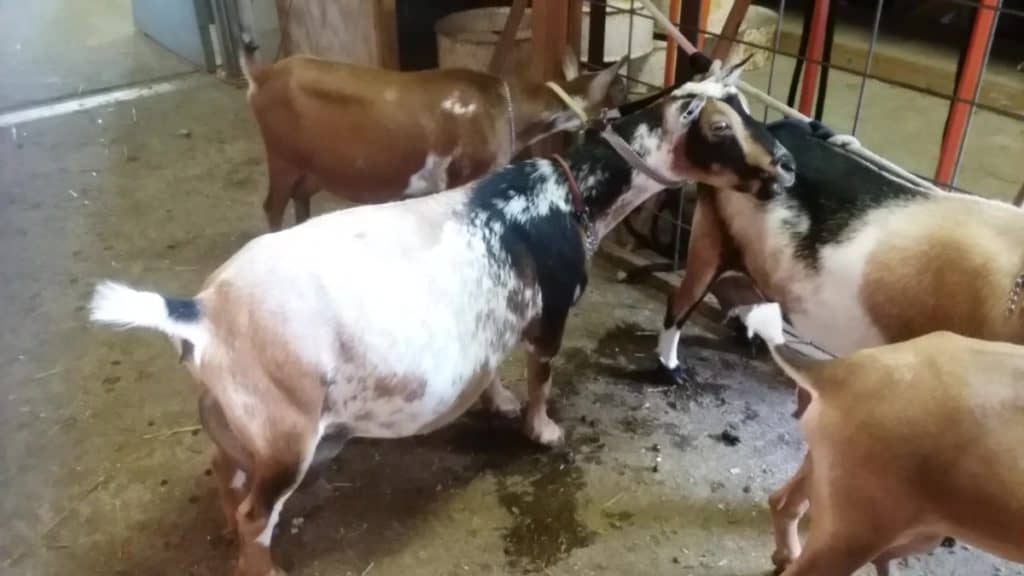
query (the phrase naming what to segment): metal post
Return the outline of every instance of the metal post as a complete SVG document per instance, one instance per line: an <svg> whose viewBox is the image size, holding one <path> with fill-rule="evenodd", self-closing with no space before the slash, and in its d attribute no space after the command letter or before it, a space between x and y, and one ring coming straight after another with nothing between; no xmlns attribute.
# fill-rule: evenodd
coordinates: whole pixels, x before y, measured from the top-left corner
<svg viewBox="0 0 1024 576"><path fill-rule="evenodd" d="M959 143L954 171L952 178L951 185L956 188L967 140L970 134L970 127L980 95L982 81L990 56L1002 4L1002 0L998 0L992 19L991 29L989 31L983 58L977 82L973 94L963 133Z"/></svg>
<svg viewBox="0 0 1024 576"><path fill-rule="evenodd" d="M957 85L947 118L935 178L941 184L950 184L963 140L968 117L974 103L968 104L969 99L978 89L983 66L987 59L989 44L988 40L995 28L997 0L980 0L964 59L964 65L958 78Z"/></svg>
<svg viewBox="0 0 1024 576"><path fill-rule="evenodd" d="M878 0L876 8L876 12L870 41L857 101L851 135L856 136L861 114L867 79L869 74L877 41L880 25L880 20L883 9L884 0Z"/></svg>
<svg viewBox="0 0 1024 576"><path fill-rule="evenodd" d="M823 54L830 0L815 0L811 21L810 36L808 44L807 60L805 64L800 99L797 109L806 116L810 116L819 72L821 67L820 63Z"/></svg>
<svg viewBox="0 0 1024 576"><path fill-rule="evenodd" d="M781 41L781 36L783 21L783 17L785 9L785 0L779 0L779 9L777 18L775 35L774 39L768 80L766 92L770 97L772 89L776 63L776 59L778 54ZM767 117L769 109L765 106L763 121L767 121Z"/></svg>
<svg viewBox="0 0 1024 576"><path fill-rule="evenodd" d="M590 2L590 8L588 28L588 52L587 61L593 67L604 67L604 52L606 20L606 4L604 0Z"/></svg>

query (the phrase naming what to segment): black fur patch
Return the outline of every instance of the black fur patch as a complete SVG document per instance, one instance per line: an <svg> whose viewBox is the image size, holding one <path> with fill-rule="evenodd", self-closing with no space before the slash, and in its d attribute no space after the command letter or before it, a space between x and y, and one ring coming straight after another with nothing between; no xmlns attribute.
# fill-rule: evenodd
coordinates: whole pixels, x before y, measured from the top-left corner
<svg viewBox="0 0 1024 576"><path fill-rule="evenodd" d="M192 299L185 299L169 298L165 297L165 306L169 317L173 320L181 322L193 322L198 321L200 314L200 310L197 302Z"/></svg>
<svg viewBox="0 0 1024 576"><path fill-rule="evenodd" d="M485 236L492 230L498 233L498 244L490 247L499 251L490 255L498 262L503 262L521 274L528 270L532 271L542 295L542 337L559 338L578 286L586 286L586 260L577 222L570 211L552 210L546 214L520 222L507 217L504 208L514 197L523 196L536 200L546 181L537 176L538 159L512 165L480 182L476 187L469 202L470 220L482 230ZM555 178L565 178L556 173Z"/></svg>
<svg viewBox="0 0 1024 576"><path fill-rule="evenodd" d="M806 231L802 230L799 222L792 222L792 232L796 245L796 256L814 269L818 268L820 250L825 246L842 241L849 230L867 213L885 205L928 196L927 192L886 176L862 161L825 142L833 133L818 123L807 123L797 120L784 120L769 125L768 130L796 158L796 183L771 202L786 202L796 213L806 217L808 225Z"/></svg>
<svg viewBox="0 0 1024 576"><path fill-rule="evenodd" d="M568 180L563 170L553 161L541 159L514 164L478 182L470 199L468 219L487 234L490 229L499 233L497 247L500 253L490 255L498 262L504 261L520 274L531 271L542 294L541 339L554 345L560 339L569 310L586 289L587 283L585 248L581 236L580 225L572 213L571 201L567 201L568 210L554 209L545 214L522 221L510 219L503 208L514 198L526 197L528 203L536 202L552 179L564 189L568 200ZM633 169L595 132L589 132L582 143L572 148L565 156L592 218L600 217L628 189ZM628 140L640 125L660 120L660 108L631 115L615 124L616 130ZM553 173L550 177L537 171L542 163L550 164Z"/></svg>

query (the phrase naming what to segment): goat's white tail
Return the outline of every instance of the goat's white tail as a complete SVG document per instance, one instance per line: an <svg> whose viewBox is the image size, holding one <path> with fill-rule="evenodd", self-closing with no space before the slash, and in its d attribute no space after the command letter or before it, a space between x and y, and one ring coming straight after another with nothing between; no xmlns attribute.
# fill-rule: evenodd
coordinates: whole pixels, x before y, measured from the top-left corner
<svg viewBox="0 0 1024 576"><path fill-rule="evenodd" d="M162 332L180 344L187 341L190 345L197 346L205 342L206 330L201 320L202 315L198 303L192 299L177 299L165 297L157 293L137 290L122 284L106 281L97 286L90 304L90 318L93 322L112 326L121 329L136 327L152 329Z"/></svg>
<svg viewBox="0 0 1024 576"><path fill-rule="evenodd" d="M258 50L258 46L249 34L243 34L241 41L240 67L242 72L248 83L248 95L251 96L256 90L266 79L267 67L257 62L255 55Z"/></svg>
<svg viewBox="0 0 1024 576"><path fill-rule="evenodd" d="M786 344L783 327L783 316L779 303L760 303L752 305L737 307L730 313L739 317L747 328L748 337L759 336L765 341L776 364L802 388L811 393L813 398L819 394L810 372L825 361L808 356Z"/></svg>

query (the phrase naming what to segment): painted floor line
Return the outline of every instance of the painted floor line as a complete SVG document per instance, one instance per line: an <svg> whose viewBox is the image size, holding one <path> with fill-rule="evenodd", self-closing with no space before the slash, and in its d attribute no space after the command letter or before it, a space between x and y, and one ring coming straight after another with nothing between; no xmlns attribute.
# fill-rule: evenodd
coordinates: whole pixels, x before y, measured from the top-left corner
<svg viewBox="0 0 1024 576"><path fill-rule="evenodd" d="M91 109L103 106L162 94L194 86L206 78L204 74L191 73L183 77L115 89L84 96L77 96L0 114L0 129L34 121Z"/></svg>

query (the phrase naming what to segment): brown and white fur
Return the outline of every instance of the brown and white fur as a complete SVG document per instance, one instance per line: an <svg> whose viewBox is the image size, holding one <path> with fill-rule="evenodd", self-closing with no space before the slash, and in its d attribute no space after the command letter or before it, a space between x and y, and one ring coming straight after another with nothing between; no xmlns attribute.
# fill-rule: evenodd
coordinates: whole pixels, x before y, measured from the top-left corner
<svg viewBox="0 0 1024 576"><path fill-rule="evenodd" d="M880 576L888 575L888 560L932 549L947 534L1015 562L1024 562L1024 387L1024 346L966 338L949 332L935 332L899 343L864 350L836 360L809 359L784 343L779 305L772 303L752 306L743 312L747 326L766 340L777 364L812 398L799 420L809 451L795 476L769 498L777 545L771 559L784 576L844 576L873 561ZM806 550L801 547L797 524L809 509L812 516Z"/></svg>
<svg viewBox="0 0 1024 576"><path fill-rule="evenodd" d="M946 330L973 337L1024 344L1024 304L1011 311L1009 305L1011 289L1024 272L1024 211L1011 205L967 195L922 188L888 175L814 134L805 123L785 120L767 128L795 156L797 182L786 190L776 186L773 194L752 194L732 189L701 189L693 220L685 277L669 302L659 346L661 364L681 378L677 348L680 328L719 275L732 269L748 274L767 300L778 302L799 335L840 356L862 348L910 339L933 331Z"/></svg>
<svg viewBox="0 0 1024 576"><path fill-rule="evenodd" d="M246 51L243 69L249 82L248 100L261 132L266 149L269 185L264 207L270 229L280 229L287 204L293 201L297 224L310 217L310 198L321 189L358 203L377 203L430 194L462 185L504 166L522 148L552 133L579 129L582 120L546 85L514 78L503 79L483 72L455 69L402 72L328 61L307 56L293 56L265 66L253 62L251 49ZM572 77L563 83L566 91L588 115L624 103L626 87L616 75L624 60L602 71ZM577 74L567 61L564 67L567 75Z"/></svg>
<svg viewBox="0 0 1024 576"><path fill-rule="evenodd" d="M219 450L215 461L228 523L237 526L241 547L238 574L252 576L276 573L268 547L282 506L313 462L330 458L349 437L395 438L427 433L457 418L484 392L502 412L516 412L519 402L498 382L497 367L520 341L529 349L526 432L544 445L562 442L563 432L546 414L546 400L551 388L551 360L558 352L568 311L587 286L584 235L573 208L568 177L553 159L537 159L515 164L470 185L427 197L333 212L282 232L265 235L250 242L208 278L196 298L176 299L107 282L97 289L90 312L94 321L117 326L151 328L169 335L203 390L200 407L203 423ZM696 177L722 185L759 186L774 178L791 179L772 140L749 134L740 115L728 117L739 152L706 166L690 155L689 141L703 138L704 114L720 114L710 99L695 121L682 121L699 91L734 77L729 75L686 86L666 101L619 120L613 127L651 167L673 178ZM595 137L570 151L567 162L593 224L597 239L661 187L624 161L604 140ZM745 163L746 157L762 160L757 166ZM756 174L756 183L737 174Z"/></svg>

